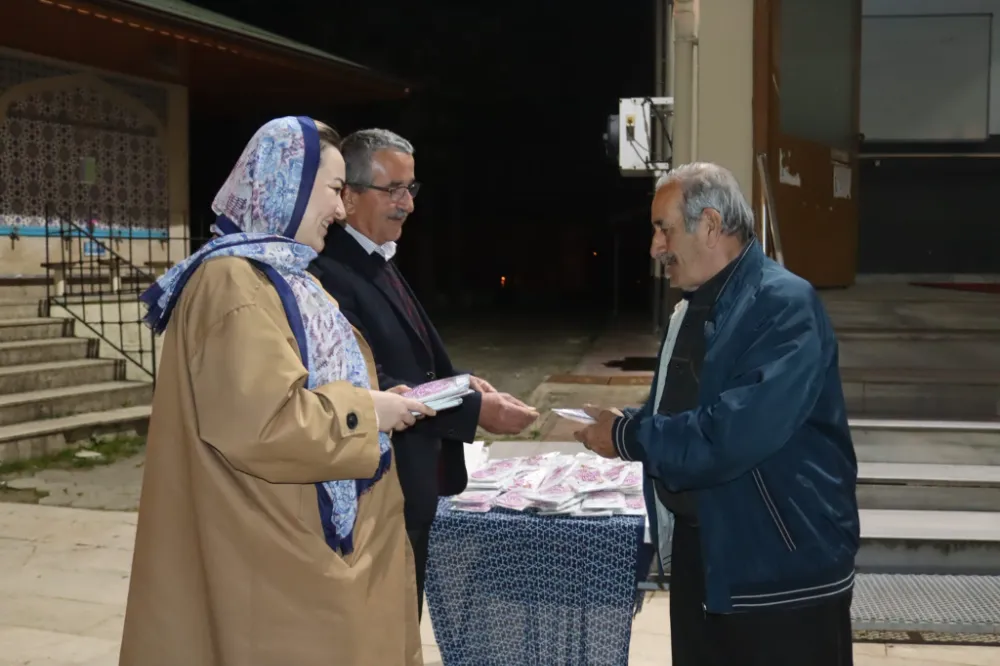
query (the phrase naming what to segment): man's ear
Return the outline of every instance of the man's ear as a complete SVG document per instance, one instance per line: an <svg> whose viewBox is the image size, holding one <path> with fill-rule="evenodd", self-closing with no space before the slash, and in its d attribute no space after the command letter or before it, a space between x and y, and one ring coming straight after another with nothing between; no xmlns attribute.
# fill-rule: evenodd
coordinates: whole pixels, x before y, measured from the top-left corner
<svg viewBox="0 0 1000 666"><path fill-rule="evenodd" d="M349 187L344 189L342 196L342 200L344 204L345 212L348 216L352 214L356 211L358 193L352 188Z"/></svg>
<svg viewBox="0 0 1000 666"><path fill-rule="evenodd" d="M707 208L703 210L702 219L702 224L704 225L705 241L709 248L713 248L718 243L722 236L722 221L720 213L716 210L712 208Z"/></svg>

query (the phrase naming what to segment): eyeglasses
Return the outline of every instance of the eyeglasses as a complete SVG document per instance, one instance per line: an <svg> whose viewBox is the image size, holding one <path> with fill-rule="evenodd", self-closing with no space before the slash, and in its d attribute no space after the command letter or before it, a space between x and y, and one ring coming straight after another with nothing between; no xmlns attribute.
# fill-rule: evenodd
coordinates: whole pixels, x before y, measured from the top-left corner
<svg viewBox="0 0 1000 666"><path fill-rule="evenodd" d="M371 189L387 193L391 201L396 202L400 202L405 198L405 194L408 192L411 198L415 198L419 192L421 184L415 181L407 185L401 185L388 187L369 184L347 183L348 186L360 191Z"/></svg>

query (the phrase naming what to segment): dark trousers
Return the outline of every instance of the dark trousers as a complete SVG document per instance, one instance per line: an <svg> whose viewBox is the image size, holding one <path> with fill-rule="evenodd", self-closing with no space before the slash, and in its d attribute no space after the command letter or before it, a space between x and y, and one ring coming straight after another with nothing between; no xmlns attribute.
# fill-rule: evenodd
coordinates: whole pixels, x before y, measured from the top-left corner
<svg viewBox="0 0 1000 666"><path fill-rule="evenodd" d="M852 635L850 614L851 594L845 594L810 606L791 609L765 610L721 615L704 612L704 579L698 528L677 522L675 526L671 567L670 613L673 666L853 666Z"/></svg>
<svg viewBox="0 0 1000 666"><path fill-rule="evenodd" d="M431 524L407 525L407 532L414 555L416 574L417 592L418 618L422 616L425 578L428 555L430 528Z"/></svg>

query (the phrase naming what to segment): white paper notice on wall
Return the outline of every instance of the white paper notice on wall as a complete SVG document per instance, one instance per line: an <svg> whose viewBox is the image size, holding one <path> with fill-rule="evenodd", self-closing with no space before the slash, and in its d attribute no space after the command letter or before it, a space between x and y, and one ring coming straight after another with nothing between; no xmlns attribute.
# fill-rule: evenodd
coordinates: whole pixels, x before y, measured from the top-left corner
<svg viewBox="0 0 1000 666"><path fill-rule="evenodd" d="M852 172L851 168L847 165L835 163L833 165L833 197L836 199L851 199Z"/></svg>
<svg viewBox="0 0 1000 666"><path fill-rule="evenodd" d="M787 165L787 161L789 161L792 153L783 149L779 151L779 182L782 184L798 187L802 186L801 176L791 171Z"/></svg>

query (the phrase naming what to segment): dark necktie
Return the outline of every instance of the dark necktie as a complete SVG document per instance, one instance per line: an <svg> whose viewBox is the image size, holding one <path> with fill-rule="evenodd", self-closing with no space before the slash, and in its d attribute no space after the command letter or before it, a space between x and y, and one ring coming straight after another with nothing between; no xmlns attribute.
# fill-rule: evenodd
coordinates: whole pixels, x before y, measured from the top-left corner
<svg viewBox="0 0 1000 666"><path fill-rule="evenodd" d="M429 346L428 334L417 309L415 302L404 285L401 278L394 265L391 261L386 261L385 268L387 277L394 290L395 290L409 322L414 328L425 345Z"/></svg>

